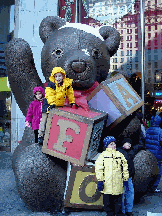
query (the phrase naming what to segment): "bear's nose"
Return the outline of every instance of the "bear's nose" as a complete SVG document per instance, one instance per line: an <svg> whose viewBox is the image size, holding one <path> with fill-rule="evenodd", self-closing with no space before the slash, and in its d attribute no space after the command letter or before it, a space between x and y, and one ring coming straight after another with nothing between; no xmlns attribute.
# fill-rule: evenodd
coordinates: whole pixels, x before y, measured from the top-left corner
<svg viewBox="0 0 162 216"><path fill-rule="evenodd" d="M80 73L84 71L85 71L86 66L84 62L78 62L80 61L76 62L73 62L72 64L72 68L75 72Z"/></svg>

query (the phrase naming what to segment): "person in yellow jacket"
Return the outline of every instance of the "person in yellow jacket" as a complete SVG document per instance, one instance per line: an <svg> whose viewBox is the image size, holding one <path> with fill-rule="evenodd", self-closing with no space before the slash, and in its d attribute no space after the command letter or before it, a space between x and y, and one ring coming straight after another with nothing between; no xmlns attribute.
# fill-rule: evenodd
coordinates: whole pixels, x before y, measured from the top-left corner
<svg viewBox="0 0 162 216"><path fill-rule="evenodd" d="M122 195L124 192L124 186L122 185L128 186L128 181L129 177L128 166L127 161L122 153L118 151L116 151L116 139L112 136L108 136L104 138L103 143L106 149L106 150L101 153L97 159L95 163L95 171L96 177L98 181L97 187L100 192L103 193L103 200L104 208L107 214L107 216L115 216L124 215L122 212Z"/></svg>
<svg viewBox="0 0 162 216"><path fill-rule="evenodd" d="M45 131L45 127L48 115L50 109L57 107L63 107L65 102L66 97L68 97L69 104L71 104L71 107L76 104L75 103L74 91L72 85L72 79L66 78L66 74L64 70L60 67L54 67L51 74L49 78L50 81L47 86L45 90L45 99L43 100L42 111L42 118L39 126L38 137L38 142L39 144L43 144L44 135Z"/></svg>

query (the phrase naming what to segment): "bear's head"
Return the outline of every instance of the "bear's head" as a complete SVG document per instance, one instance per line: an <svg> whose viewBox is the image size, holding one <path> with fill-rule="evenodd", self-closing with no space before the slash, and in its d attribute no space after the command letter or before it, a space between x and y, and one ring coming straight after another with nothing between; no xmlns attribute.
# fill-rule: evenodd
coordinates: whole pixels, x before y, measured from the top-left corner
<svg viewBox="0 0 162 216"><path fill-rule="evenodd" d="M49 16L41 21L39 30L40 36L44 44L41 55L41 65L43 73L47 82L53 67L61 67L65 70L67 77L73 79L73 87L76 89L90 88L94 83L96 81L100 82L104 81L107 77L110 66L110 57L115 54L119 46L120 40L120 35L118 31L114 28L109 26L103 26L98 29L96 29L88 25L83 24L79 23L68 23L63 19L59 17L55 16Z"/></svg>

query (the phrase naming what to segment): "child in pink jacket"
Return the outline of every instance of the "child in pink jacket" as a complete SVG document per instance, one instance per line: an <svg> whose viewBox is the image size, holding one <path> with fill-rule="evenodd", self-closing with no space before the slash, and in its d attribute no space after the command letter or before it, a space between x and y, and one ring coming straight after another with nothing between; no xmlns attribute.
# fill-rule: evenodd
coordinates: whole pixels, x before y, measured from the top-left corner
<svg viewBox="0 0 162 216"><path fill-rule="evenodd" d="M40 121L42 117L42 106L43 100L45 96L45 94L43 89L40 85L39 87L35 87L33 90L33 95L34 101L31 102L29 106L25 121L27 127L31 127L32 126L33 131L34 129L35 139L35 143L38 143L38 132Z"/></svg>

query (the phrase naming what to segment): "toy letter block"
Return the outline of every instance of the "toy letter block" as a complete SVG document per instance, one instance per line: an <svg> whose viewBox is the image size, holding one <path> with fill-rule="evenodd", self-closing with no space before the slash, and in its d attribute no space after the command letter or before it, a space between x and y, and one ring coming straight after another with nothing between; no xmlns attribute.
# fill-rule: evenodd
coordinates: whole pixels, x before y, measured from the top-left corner
<svg viewBox="0 0 162 216"><path fill-rule="evenodd" d="M67 107L57 108L49 111L46 127L45 136L42 149L43 152L59 158L79 165L83 166L85 161L96 155L99 145L99 143L104 125L105 125L107 117L107 113L91 109L88 112L83 110L82 108L74 109Z"/></svg>
<svg viewBox="0 0 162 216"><path fill-rule="evenodd" d="M139 108L143 105L143 101L142 100L136 92L127 81L123 75L115 75L115 76L105 81L104 81L95 89L93 91L87 98L89 106L102 111L107 112L109 117L107 123L106 127L107 126L111 125L112 126L117 124Z"/></svg>
<svg viewBox="0 0 162 216"><path fill-rule="evenodd" d="M69 179L66 193L64 201L64 205L67 207L79 208L96 209L102 209L103 207L103 196L100 191L97 190L97 180L95 174L95 169L94 164L90 166L88 165L83 166L85 167L73 166L72 166Z"/></svg>

